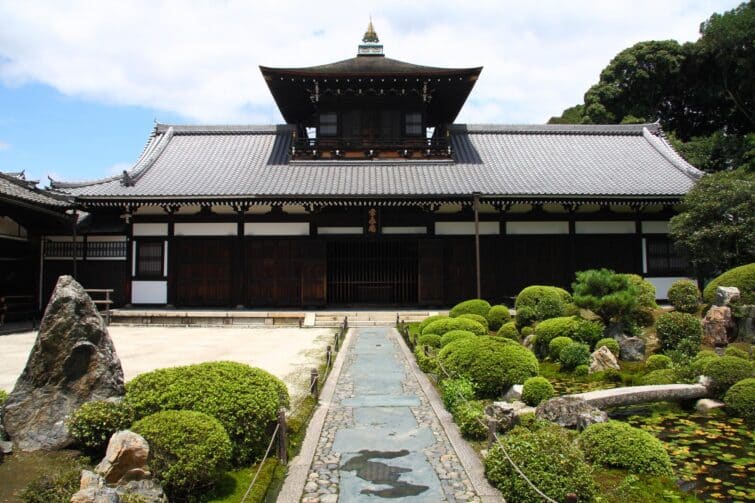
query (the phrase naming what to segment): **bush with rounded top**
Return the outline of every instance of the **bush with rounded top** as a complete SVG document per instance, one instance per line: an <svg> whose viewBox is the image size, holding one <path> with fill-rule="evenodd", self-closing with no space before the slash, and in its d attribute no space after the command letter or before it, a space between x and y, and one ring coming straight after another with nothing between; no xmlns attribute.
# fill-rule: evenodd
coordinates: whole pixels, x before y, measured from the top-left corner
<svg viewBox="0 0 755 503"><path fill-rule="evenodd" d="M699 352L692 360L690 363L690 368L692 372L695 376L705 375L706 373L707 366L710 362L719 358L719 356L713 351L708 350L704 350Z"/></svg>
<svg viewBox="0 0 755 503"><path fill-rule="evenodd" d="M439 354L439 359L442 365L451 376L466 376L476 385L478 396L482 398L495 397L501 394L513 384L522 383L525 379L538 375L538 362L535 356L527 349L507 339L495 337L467 337L455 341L442 348Z"/></svg>
<svg viewBox="0 0 755 503"><path fill-rule="evenodd" d="M647 358L645 365L645 368L649 371L668 369L672 367L672 360L668 356L659 354L654 354Z"/></svg>
<svg viewBox="0 0 755 503"><path fill-rule="evenodd" d="M658 307L655 300L656 296L656 288L652 283L636 274L621 274L627 279L629 283L637 289L637 304L631 312L624 316L623 320L629 324L636 324L640 326L649 326L653 324L654 319L653 314L654 310Z"/></svg>
<svg viewBox="0 0 755 503"><path fill-rule="evenodd" d="M714 279L704 288L703 295L705 302L712 304L715 300L715 294L718 286L737 287L740 291L740 303L745 304L755 304L755 262L730 269Z"/></svg>
<svg viewBox="0 0 755 503"><path fill-rule="evenodd" d="M498 331L497 336L505 338L516 341L520 341L520 336L519 332L516 327L516 322L511 321L502 325Z"/></svg>
<svg viewBox="0 0 755 503"><path fill-rule="evenodd" d="M702 325L699 319L695 316L687 313L677 312L671 312L660 315L656 322L656 332L662 348L665 351L674 350L681 351L690 356L696 354L700 349L702 341Z"/></svg>
<svg viewBox="0 0 755 503"><path fill-rule="evenodd" d="M489 330L488 320L483 316L471 313L466 313L458 316L457 319L469 319L475 321L479 323L488 330Z"/></svg>
<svg viewBox="0 0 755 503"><path fill-rule="evenodd" d="M589 373L589 366L585 364L581 364L583 365L578 365L574 370L573 374L576 376L583 377L588 375Z"/></svg>
<svg viewBox="0 0 755 503"><path fill-rule="evenodd" d="M466 330L474 333L477 335L487 335L488 331L485 327L476 321L464 318L447 318L434 321L427 325L426 325L421 334L429 333L433 333L441 336L452 330Z"/></svg>
<svg viewBox="0 0 755 503"><path fill-rule="evenodd" d="M601 347L607 347L617 359L620 355L620 348L619 344L615 339L611 338L601 338L595 345L595 351Z"/></svg>
<svg viewBox="0 0 755 503"><path fill-rule="evenodd" d="M595 347L596 343L603 338L603 334L606 326L599 320L588 320L577 317L575 317L577 323L576 330L573 335L574 340L578 342L583 342L592 348Z"/></svg>
<svg viewBox="0 0 755 503"><path fill-rule="evenodd" d="M573 317L558 317L545 320L541 322L535 327L535 331L537 338L534 348L537 354L542 357L547 356L550 342L557 337L568 337L572 339L577 330L578 325L577 318Z"/></svg>
<svg viewBox="0 0 755 503"><path fill-rule="evenodd" d="M511 459L539 490L556 501L566 501L568 493L578 494L581 501L592 501L596 493L596 489L592 476L592 469L585 461L582 453L572 440L572 433L556 425L535 421L535 425L532 429L519 426L499 438ZM518 502L535 502L543 500L512 466L498 444L494 444L484 461L486 478L499 490L507 501Z"/></svg>
<svg viewBox="0 0 755 503"><path fill-rule="evenodd" d="M480 299L470 299L457 304L449 311L449 316L453 318L457 317L463 314L475 314L479 316L485 317L490 309L491 305L486 300Z"/></svg>
<svg viewBox="0 0 755 503"><path fill-rule="evenodd" d="M522 327L519 331L521 335L521 337L526 338L526 337L535 333L534 327L530 326L524 326L526 327Z"/></svg>
<svg viewBox="0 0 755 503"><path fill-rule="evenodd" d="M285 383L266 371L236 362L221 361L161 369L139 375L127 383L124 404L133 410L137 419L164 410L191 410L207 414L219 420L226 430L233 444L233 463L243 465L255 459L265 451L269 438L269 429L277 420L279 409L288 405L288 393Z"/></svg>
<svg viewBox="0 0 755 503"><path fill-rule="evenodd" d="M441 336L436 334L428 333L421 335L418 339L417 344L420 346L424 346L426 345L430 347L437 348L441 347Z"/></svg>
<svg viewBox="0 0 755 503"><path fill-rule="evenodd" d="M612 420L607 422L590 425L579 435L579 444L588 460L610 468L625 469L633 473L669 477L673 475L671 460L662 442L648 432L619 421Z"/></svg>
<svg viewBox="0 0 755 503"><path fill-rule="evenodd" d="M435 321L443 319L447 319L450 317L443 315L434 315L426 318L421 322L420 322L418 331L420 335L421 334L423 333L426 326Z"/></svg>
<svg viewBox="0 0 755 503"><path fill-rule="evenodd" d="M575 342L570 337L562 336L558 336L551 340L548 347L548 353L552 361L557 361L559 357L561 350L569 344Z"/></svg>
<svg viewBox="0 0 755 503"><path fill-rule="evenodd" d="M426 373L438 374L441 371L438 367L436 355L432 353L433 349L431 347L431 352L429 356L425 354L424 347L417 345L414 350L414 354L418 365L421 370Z"/></svg>
<svg viewBox="0 0 755 503"><path fill-rule="evenodd" d="M692 313L696 313L700 300L700 292L695 282L686 279L674 282L667 292L667 298L674 308L679 312Z"/></svg>
<svg viewBox="0 0 755 503"><path fill-rule="evenodd" d="M443 335L440 340L440 347L443 347L452 342L458 339L466 337L470 337L477 336L473 333L465 330L452 330Z"/></svg>
<svg viewBox="0 0 755 503"><path fill-rule="evenodd" d="M486 316L490 330L496 331L500 329L502 325L511 321L511 317L508 306L503 305L492 305Z"/></svg>
<svg viewBox="0 0 755 503"><path fill-rule="evenodd" d="M750 359L751 357L750 353L744 350L734 346L727 346L724 351L724 356L733 356L745 359Z"/></svg>
<svg viewBox="0 0 755 503"><path fill-rule="evenodd" d="M463 437L472 440L484 440L487 436L487 428L483 420L484 414L484 407L482 401L471 401L459 402L454 409L453 415L455 423L458 425Z"/></svg>
<svg viewBox="0 0 755 503"><path fill-rule="evenodd" d="M737 415L746 419L755 419L755 378L747 378L737 382L729 388L724 397L724 401L727 407Z"/></svg>
<svg viewBox="0 0 755 503"><path fill-rule="evenodd" d="M591 355L589 347L587 344L574 342L573 343L566 345L559 354L559 360L561 363L562 370L571 370L580 365L589 364Z"/></svg>
<svg viewBox="0 0 755 503"><path fill-rule="evenodd" d="M96 454L103 454L110 438L115 432L126 429L133 423L133 413L129 408L121 403L110 401L93 401L85 403L74 412L68 421L68 427L71 434L83 448Z"/></svg>
<svg viewBox="0 0 755 503"><path fill-rule="evenodd" d="M572 302L571 295L561 288L550 286L533 285L525 288L519 293L515 301L517 327L527 326L536 321L562 316L566 315L567 305Z"/></svg>
<svg viewBox="0 0 755 503"><path fill-rule="evenodd" d="M657 370L654 370L646 374L640 378L640 385L652 385L673 384L677 382L678 378L676 372L672 369L661 369Z"/></svg>
<svg viewBox="0 0 755 503"><path fill-rule="evenodd" d="M530 406L536 406L542 402L555 396L555 390L549 381L545 377L537 376L527 379L524 383L521 397L523 402Z"/></svg>
<svg viewBox="0 0 755 503"><path fill-rule="evenodd" d="M133 425L132 430L145 438L150 445L150 458L149 465L154 474L161 482L170 500L181 500L186 497L199 494L210 488L220 475L228 466L231 456L232 446L228 435L220 422L212 416L198 412L183 410L166 410L143 418Z"/></svg>
<svg viewBox="0 0 755 503"><path fill-rule="evenodd" d="M709 388L714 395L718 397L723 397L730 387L737 382L748 378L753 377L753 365L751 361L732 356L724 356L713 360L708 363L705 369L705 375L711 379L711 384Z"/></svg>

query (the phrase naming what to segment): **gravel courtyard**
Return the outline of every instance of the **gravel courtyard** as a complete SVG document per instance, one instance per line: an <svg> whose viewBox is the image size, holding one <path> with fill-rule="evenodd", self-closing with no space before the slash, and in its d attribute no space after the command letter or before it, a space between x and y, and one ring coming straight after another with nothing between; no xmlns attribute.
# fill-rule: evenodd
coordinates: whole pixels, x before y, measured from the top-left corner
<svg viewBox="0 0 755 503"><path fill-rule="evenodd" d="M293 401L305 393L309 384L309 369L322 361L327 345L333 342L334 329L322 328L254 328L138 327L113 326L109 330L122 364L126 381L139 374L159 368L183 365L208 361L229 360L240 362L264 369L282 379L287 385ZM23 369L36 337L36 331L0 336L0 354L2 358L0 369L0 388L10 392Z"/></svg>

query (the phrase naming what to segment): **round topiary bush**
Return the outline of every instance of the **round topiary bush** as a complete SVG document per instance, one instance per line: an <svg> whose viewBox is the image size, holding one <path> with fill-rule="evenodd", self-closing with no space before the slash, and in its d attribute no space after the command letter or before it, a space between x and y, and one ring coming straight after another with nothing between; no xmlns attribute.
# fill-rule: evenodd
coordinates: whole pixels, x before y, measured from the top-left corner
<svg viewBox="0 0 755 503"><path fill-rule="evenodd" d="M127 429L133 421L133 413L129 408L121 403L110 401L94 401L85 403L72 414L68 421L68 427L71 434L84 449L98 455L103 454L112 435L118 431Z"/></svg>
<svg viewBox="0 0 755 503"><path fill-rule="evenodd" d="M658 370L654 370L646 374L640 378L640 385L651 385L674 384L678 380L676 372L672 369L660 369Z"/></svg>
<svg viewBox="0 0 755 503"><path fill-rule="evenodd" d="M572 339L577 330L578 323L576 317L558 317L545 320L541 322L535 327L535 331L537 338L534 348L535 352L541 357L547 356L549 348L550 342L557 337L568 337Z"/></svg>
<svg viewBox="0 0 755 503"><path fill-rule="evenodd" d="M549 381L545 377L537 376L527 379L524 383L521 397L523 402L530 406L536 406L542 402L555 396L555 390Z"/></svg>
<svg viewBox="0 0 755 503"><path fill-rule="evenodd" d="M219 420L227 432L233 444L233 462L238 465L247 464L263 453L269 439L269 429L277 420L278 409L288 405L288 393L284 383L268 372L241 363L224 361L161 369L142 374L127 383L124 403L134 411L136 419L164 410L191 410L207 414Z"/></svg>
<svg viewBox="0 0 755 503"><path fill-rule="evenodd" d="M611 338L601 338L595 345L595 351L601 347L607 347L616 358L618 358L620 354L620 348L619 344L615 339Z"/></svg>
<svg viewBox="0 0 755 503"><path fill-rule="evenodd" d="M475 337L475 334L471 332L463 330L452 330L443 335L440 340L440 347L443 347L452 342L459 339L466 337Z"/></svg>
<svg viewBox="0 0 755 503"><path fill-rule="evenodd" d="M497 336L509 339L517 342L520 340L520 336L519 332L516 327L516 322L511 321L502 325L498 331Z"/></svg>
<svg viewBox="0 0 755 503"><path fill-rule="evenodd" d="M704 288L703 297L706 303L712 304L715 300L715 293L718 286L738 287L741 296L740 301L743 304L755 304L755 262L730 269L714 279Z"/></svg>
<svg viewBox="0 0 755 503"><path fill-rule="evenodd" d="M149 465L155 476L159 478L170 500L182 500L188 496L200 494L210 488L220 475L228 466L231 456L232 446L228 435L220 422L212 416L198 412L182 410L168 410L144 417L133 425L132 430L145 438L150 445L150 456Z"/></svg>
<svg viewBox="0 0 755 503"><path fill-rule="evenodd" d="M662 442L648 432L619 421L612 420L607 422L590 425L579 435L579 444L588 460L607 467L625 469L633 473L669 477L673 475L671 460Z"/></svg>
<svg viewBox="0 0 755 503"><path fill-rule="evenodd" d="M452 330L464 330L472 332L477 335L487 335L488 331L485 326L482 325L476 321L464 318L447 318L434 321L425 326L424 330L420 333L433 333L441 336Z"/></svg>
<svg viewBox="0 0 755 503"><path fill-rule="evenodd" d="M469 319L475 321L479 323L487 329L485 330L489 330L489 325L486 317L471 313L465 313L467 314L462 314L457 317L459 319Z"/></svg>
<svg viewBox="0 0 755 503"><path fill-rule="evenodd" d="M753 365L751 361L732 356L725 356L712 360L707 365L705 371L705 375L711 379L711 384L709 388L714 395L718 397L723 397L730 387L737 382L748 378L753 377Z"/></svg>
<svg viewBox="0 0 755 503"><path fill-rule="evenodd" d="M746 419L751 419L755 418L755 378L748 378L737 382L729 388L724 397L724 401L727 407L737 415Z"/></svg>
<svg viewBox="0 0 755 503"><path fill-rule="evenodd" d="M519 330L521 337L526 338L526 337L535 333L534 327L529 326L525 326Z"/></svg>
<svg viewBox="0 0 755 503"><path fill-rule="evenodd" d="M668 369L672 367L672 359L665 355L655 354L647 358L645 365L645 368L649 371Z"/></svg>
<svg viewBox="0 0 755 503"><path fill-rule="evenodd" d="M583 343L572 342L574 343L566 345L559 354L559 360L561 363L561 370L572 370L578 366L589 364L591 355L589 346Z"/></svg>
<svg viewBox="0 0 755 503"><path fill-rule="evenodd" d="M420 336L417 342L418 346L424 346L426 345L430 347L437 348L441 347L441 336L432 333L428 333Z"/></svg>
<svg viewBox="0 0 755 503"><path fill-rule="evenodd" d="M714 351L704 350L698 353L692 360L690 363L690 368L695 376L706 375L707 366L710 362L719 358L719 357Z"/></svg>
<svg viewBox="0 0 755 503"><path fill-rule="evenodd" d="M695 282L688 280L678 280L672 284L667 293L667 298L674 308L679 312L692 313L696 313L700 300L700 292Z"/></svg>
<svg viewBox="0 0 755 503"><path fill-rule="evenodd" d="M535 321L543 320L556 317L565 316L568 305L572 302L571 295L563 289L552 286L546 286L535 285L524 288L518 295L515 302L517 327L521 327L529 325Z"/></svg>
<svg viewBox="0 0 755 503"><path fill-rule="evenodd" d="M699 319L695 316L687 313L679 312L671 312L660 315L656 322L656 332L662 348L665 351L673 350L680 351L691 356L697 353L700 349L702 341L702 325Z"/></svg>
<svg viewBox="0 0 755 503"><path fill-rule="evenodd" d="M558 336L551 340L548 347L549 349L548 353L552 361L557 361L559 357L561 350L568 345L574 342L570 337L562 336Z"/></svg>
<svg viewBox="0 0 755 503"><path fill-rule="evenodd" d="M495 397L501 394L513 384L522 383L528 378L538 375L538 362L535 356L527 349L507 339L494 337L467 337L455 341L442 348L439 354L439 359L444 368L453 376L466 376L476 385L478 396L482 398Z"/></svg>
<svg viewBox="0 0 755 503"><path fill-rule="evenodd" d="M434 315L426 318L421 322L420 322L418 331L420 335L421 334L423 333L426 326L435 321L443 319L447 319L450 317L443 315Z"/></svg>
<svg viewBox="0 0 755 503"><path fill-rule="evenodd" d="M457 304L449 311L449 316L453 318L457 317L463 314L475 314L482 317L485 317L490 309L491 305L486 300L480 299L470 299Z"/></svg>
<svg viewBox="0 0 755 503"><path fill-rule="evenodd" d="M512 460L540 491L556 501L565 501L569 493L579 494L580 501L592 501L596 493L591 467L585 462L583 454L573 442L570 432L554 424L544 424L537 420L533 428L529 429L519 426L499 438ZM538 502L543 500L511 465L498 444L494 444L484 461L485 473L491 484L501 491L507 501L518 502Z"/></svg>
<svg viewBox="0 0 755 503"><path fill-rule="evenodd" d="M587 376L589 373L589 366L585 364L581 364L583 365L578 365L574 370L573 374L576 376L581 377Z"/></svg>
<svg viewBox="0 0 755 503"><path fill-rule="evenodd" d="M495 331L499 330L502 325L511 321L511 317L508 306L503 305L495 305L491 307L486 316L490 330Z"/></svg>

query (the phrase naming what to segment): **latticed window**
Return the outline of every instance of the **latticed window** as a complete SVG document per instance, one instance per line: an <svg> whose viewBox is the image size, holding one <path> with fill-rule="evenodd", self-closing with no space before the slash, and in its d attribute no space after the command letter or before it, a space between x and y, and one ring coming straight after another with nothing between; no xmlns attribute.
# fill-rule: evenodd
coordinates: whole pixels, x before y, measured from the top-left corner
<svg viewBox="0 0 755 503"><path fill-rule="evenodd" d="M337 113L324 113L320 114L319 133L320 136L337 136Z"/></svg>
<svg viewBox="0 0 755 503"><path fill-rule="evenodd" d="M670 276L674 276L685 275L689 273L689 266L688 262L677 254L670 239L666 236L655 236L646 238L647 264L647 275Z"/></svg>
<svg viewBox="0 0 755 503"><path fill-rule="evenodd" d="M164 249L163 241L142 241L137 243L137 265L136 270L137 276L146 277L163 277Z"/></svg>
<svg viewBox="0 0 755 503"><path fill-rule="evenodd" d="M407 113L405 119L405 129L407 135L415 136L419 136L423 134L422 127L422 113Z"/></svg>

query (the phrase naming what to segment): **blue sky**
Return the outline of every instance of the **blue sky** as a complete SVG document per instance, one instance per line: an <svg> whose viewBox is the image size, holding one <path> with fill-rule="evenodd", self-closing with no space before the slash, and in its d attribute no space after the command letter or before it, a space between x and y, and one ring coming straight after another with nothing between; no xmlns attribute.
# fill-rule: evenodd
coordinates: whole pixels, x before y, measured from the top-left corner
<svg viewBox="0 0 755 503"><path fill-rule="evenodd" d="M479 123L540 123L581 101L584 91L598 79L599 72L617 52L639 41L653 39L696 40L698 25L713 13L729 10L740 2L721 0L589 0L521 2L505 1L367 1L354 8L353 2L163 0L101 1L94 3L83 0L19 2L0 0L0 171L26 171L27 177L47 182L47 176L62 180L85 180L119 173L134 161L145 144L155 120L168 123L274 123L282 120L258 71L258 66L309 66L352 57L371 13L388 57L435 66L485 66L482 75L458 120Z"/></svg>

